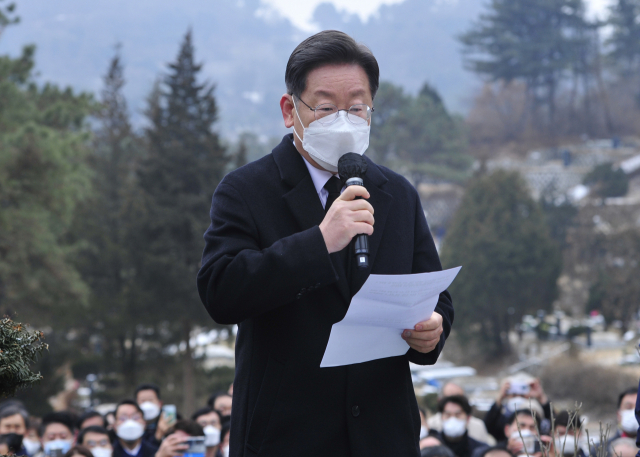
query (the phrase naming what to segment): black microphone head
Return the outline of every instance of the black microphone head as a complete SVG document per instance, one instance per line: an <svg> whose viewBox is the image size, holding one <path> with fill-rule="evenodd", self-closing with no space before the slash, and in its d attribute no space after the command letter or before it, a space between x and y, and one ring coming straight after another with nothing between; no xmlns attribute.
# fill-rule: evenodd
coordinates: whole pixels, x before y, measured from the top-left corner
<svg viewBox="0 0 640 457"><path fill-rule="evenodd" d="M359 178L363 178L367 170L367 163L363 156L355 153L350 152L343 155L338 162L338 173L341 179L344 183L348 179L355 177Z"/></svg>

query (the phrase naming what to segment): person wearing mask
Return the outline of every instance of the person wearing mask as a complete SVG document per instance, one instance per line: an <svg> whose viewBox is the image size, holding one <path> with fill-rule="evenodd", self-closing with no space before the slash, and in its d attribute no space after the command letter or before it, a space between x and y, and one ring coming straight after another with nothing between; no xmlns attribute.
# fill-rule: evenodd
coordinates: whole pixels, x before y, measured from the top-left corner
<svg viewBox="0 0 640 457"><path fill-rule="evenodd" d="M56 412L47 414L43 417L38 433L40 437L42 450L35 457L44 457L61 456L68 452L74 444L75 432L74 426L76 423L75 417L67 412Z"/></svg>
<svg viewBox="0 0 640 457"><path fill-rule="evenodd" d="M22 442L28 456L32 457L38 453L41 449L41 441L38 432L41 423L39 419L34 417L30 417L28 423L28 427Z"/></svg>
<svg viewBox="0 0 640 457"><path fill-rule="evenodd" d="M7 445L14 449L17 443L19 442L17 449L14 453L19 456L24 455L30 455L24 444L24 437L29 426L29 416L26 410L17 404L10 404L0 409L0 436L6 436Z"/></svg>
<svg viewBox="0 0 640 457"><path fill-rule="evenodd" d="M488 433L493 436L496 441L500 442L505 440L504 430L507 423L507 418L511 416L514 411L521 409L530 409L536 412L541 421L541 429L546 432L548 431L552 414L551 405L547 396L545 393L539 380L528 375L522 373L507 378L502 382L498 397L485 416L484 421Z"/></svg>
<svg viewBox="0 0 640 457"><path fill-rule="evenodd" d="M65 454L64 453L64 457L95 457L89 449L83 446L77 445L72 448Z"/></svg>
<svg viewBox="0 0 640 457"><path fill-rule="evenodd" d="M82 414L78 420L77 429L81 431L86 428L92 426L97 426L105 428L107 424L105 419L98 411L91 410Z"/></svg>
<svg viewBox="0 0 640 457"><path fill-rule="evenodd" d="M554 419L554 447L556 450L556 454L560 457L564 456L568 457L572 456L581 457L585 457L589 452L589 444L586 440L586 436L582 432L582 418L575 412L571 412L564 410L558 413Z"/></svg>
<svg viewBox="0 0 640 457"><path fill-rule="evenodd" d="M190 456L194 454L200 454L200 452L195 452L189 449L188 439L194 437L204 437L206 442L206 436L202 427L196 422L192 420L186 420L182 419L177 421L168 431L155 457L182 457L188 449ZM217 450L205 445L205 449L203 453L202 457L216 457Z"/></svg>
<svg viewBox="0 0 640 457"><path fill-rule="evenodd" d="M92 425L81 430L77 438L77 444L83 446L91 451L94 457L112 457L113 451L113 447L111 443L108 430L102 426Z"/></svg>
<svg viewBox="0 0 640 457"><path fill-rule="evenodd" d="M629 388L619 394L618 398L617 421L618 426L616 432L608 441L609 445L618 438L629 438L636 439L639 425L636 416L635 411L638 395L638 390L635 388Z"/></svg>
<svg viewBox="0 0 640 457"><path fill-rule="evenodd" d="M113 445L113 457L153 457L158 448L143 439L144 432L146 423L144 419L144 414L142 410L134 400L123 400L117 406L115 412L115 421L114 428L117 438Z"/></svg>
<svg viewBox="0 0 640 457"><path fill-rule="evenodd" d="M438 411L441 415L442 419L442 432L437 432L436 436L444 445L450 448L457 457L470 457L477 449L486 447L486 444L480 442L470 437L467 430L472 410L470 405L466 397L461 395L452 395L441 399L438 404Z"/></svg>
<svg viewBox="0 0 640 457"><path fill-rule="evenodd" d="M173 425L161 412L163 404L160 397L160 390L158 386L154 384L146 383L138 386L135 391L135 399L143 412L146 423L144 439L157 447L169 428Z"/></svg>
<svg viewBox="0 0 640 457"><path fill-rule="evenodd" d="M539 416L534 413L529 409L523 409L516 411L509 416L503 432L506 438L497 444L497 447L504 449L511 453L515 457L543 457L540 442L547 446L552 446L553 442L552 438L546 435L540 433L540 421ZM474 457L482 454L483 450L475 454ZM555 455L552 452L545 455Z"/></svg>
<svg viewBox="0 0 640 457"><path fill-rule="evenodd" d="M467 430L470 437L482 443L492 446L496 444L495 438L488 433L484 421L474 416L470 416ZM465 391L461 386L453 382L447 382L442 387L439 400L448 396L459 395L465 396ZM427 422L427 426L429 430L442 431L442 421L441 414L439 412L429 418Z"/></svg>
<svg viewBox="0 0 640 457"><path fill-rule="evenodd" d="M220 442L220 437L222 425L222 421L218 412L207 406L198 410L190 418L203 428L205 439L205 445L208 449L213 447L212 451L213 455L217 454Z"/></svg>
<svg viewBox="0 0 640 457"><path fill-rule="evenodd" d="M231 456L271 455L281 457L341 457L353 455L387 455L418 456L420 419L408 363L435 364L450 332L454 314L450 293L442 292L431 317L400 332L407 350L404 354L351 365L320 368L333 324L343 320L351 300L371 274L407 274L440 271L442 267L416 190L404 177L363 157L367 168L362 185L345 187L338 174L338 162L347 152L362 156L368 148L375 94L379 86L379 65L372 52L343 32L327 29L304 40L292 51L284 73L286 92L279 100L284 127L294 130L267 156L228 173L214 191L197 285L200 298L213 320L221 324L238 324L230 448ZM368 235L369 267L359 269L350 245L357 234Z"/></svg>

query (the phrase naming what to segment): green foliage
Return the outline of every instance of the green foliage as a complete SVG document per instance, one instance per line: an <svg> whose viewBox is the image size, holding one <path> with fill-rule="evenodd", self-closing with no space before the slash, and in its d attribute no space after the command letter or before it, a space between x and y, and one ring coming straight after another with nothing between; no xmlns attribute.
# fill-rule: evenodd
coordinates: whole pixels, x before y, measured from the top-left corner
<svg viewBox="0 0 640 457"><path fill-rule="evenodd" d="M445 238L441 257L445 267L463 266L461 273L450 289L453 297L456 309L456 329L467 343L477 343L492 351L493 355L498 356L509 351L508 332L513 324L520 321L523 315L532 313L539 309L550 309L557 292L556 281L560 272L561 262L558 248L551 238L540 206L530 197L525 184L518 174L502 171L498 171L478 178L470 184Z"/></svg>
<svg viewBox="0 0 640 457"><path fill-rule="evenodd" d="M612 32L606 42L610 49L609 58L627 75L633 75L640 67L640 0L617 0L617 2L610 7L610 14L607 22L612 27Z"/></svg>
<svg viewBox="0 0 640 457"><path fill-rule="evenodd" d="M5 28L10 25L15 24L19 22L19 17L15 16L15 3L9 3L4 7L5 0L0 0L0 36Z"/></svg>
<svg viewBox="0 0 640 457"><path fill-rule="evenodd" d="M16 323L7 317L0 321L0 396L11 396L15 394L16 390L30 386L40 381L42 376L31 371L30 364L36 361L39 355L48 347L46 343L41 342L44 336L42 332L36 331L27 331L22 324Z"/></svg>
<svg viewBox="0 0 640 457"><path fill-rule="evenodd" d="M597 166L584 177L583 184L591 186L591 194L604 198L611 197L620 197L627 194L629 187L629 179L622 169L613 169L612 163L605 163Z"/></svg>
<svg viewBox="0 0 640 457"><path fill-rule="evenodd" d="M69 260L74 248L66 239L71 225L75 206L89 194L89 171L86 166L88 135L84 120L92 108L91 96L85 94L75 95L71 89L62 90L48 83L40 88L31 82L34 48L26 46L20 58L0 57L0 168L0 291L0 310L8 314L19 309L21 316L36 325L54 323L65 307L81 304L86 297L87 289Z"/></svg>
<svg viewBox="0 0 640 457"><path fill-rule="evenodd" d="M404 169L411 173L430 178L458 182L469 178L473 159L465 153L466 141L462 120L448 113L437 91L426 83L417 97L405 94L401 88L384 81L380 86L374 103L375 109L372 119L371 137L368 153L378 160L396 169Z"/></svg>
<svg viewBox="0 0 640 457"><path fill-rule="evenodd" d="M541 205L549 230L550 235L562 251L567 245L567 230L574 225L576 217L578 213L578 209L567 201L558 204L555 202L544 199L541 199Z"/></svg>

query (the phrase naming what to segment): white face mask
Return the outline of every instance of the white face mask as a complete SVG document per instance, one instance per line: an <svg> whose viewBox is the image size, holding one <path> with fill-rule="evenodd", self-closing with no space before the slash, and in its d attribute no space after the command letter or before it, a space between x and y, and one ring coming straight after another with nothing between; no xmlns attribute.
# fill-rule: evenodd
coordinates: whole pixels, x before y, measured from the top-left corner
<svg viewBox="0 0 640 457"><path fill-rule="evenodd" d="M147 422L148 421L152 420L159 416L160 412L160 407L156 404L147 400L139 405L143 412L144 418Z"/></svg>
<svg viewBox="0 0 640 457"><path fill-rule="evenodd" d="M428 435L428 430L426 427L422 426L420 427L420 431L419 438L420 440L424 438Z"/></svg>
<svg viewBox="0 0 640 457"><path fill-rule="evenodd" d="M112 457L112 448L108 447L95 447L91 449L91 453L92 453L94 457Z"/></svg>
<svg viewBox="0 0 640 457"><path fill-rule="evenodd" d="M58 440L54 440L44 443L44 450L45 454L49 456L56 452L53 451L59 451L60 455L64 455L71 448L72 442L69 440L56 439Z"/></svg>
<svg viewBox="0 0 640 457"><path fill-rule="evenodd" d="M294 104L294 108L304 130L302 139L294 128L294 133L301 140L303 149L309 153L313 160L326 170L334 173L338 172L338 162L342 155L352 152L363 156L369 144L370 124L366 123L357 125L350 122L347 118L347 112L339 111L337 120L327 125L320 124L316 119L305 128Z"/></svg>
<svg viewBox="0 0 640 457"><path fill-rule="evenodd" d="M569 455L574 456L576 449L576 440L574 436L570 435L563 435L565 436L560 436L554 439L554 447L557 455Z"/></svg>
<svg viewBox="0 0 640 457"><path fill-rule="evenodd" d="M144 432L144 426L138 422L130 419L119 425L116 431L117 436L123 440L131 442L137 440L143 436Z"/></svg>
<svg viewBox="0 0 640 457"><path fill-rule="evenodd" d="M442 429L445 436L451 438L457 438L462 436L466 431L466 421L464 420L452 417L442 423Z"/></svg>
<svg viewBox="0 0 640 457"><path fill-rule="evenodd" d="M217 428L211 425L207 425L204 429L205 439L205 443L204 441L206 447L214 447L220 443L220 439L221 431Z"/></svg>
<svg viewBox="0 0 640 457"><path fill-rule="evenodd" d="M522 451L526 454L530 455L534 453L535 449L535 444L537 440L536 436L529 430L522 430L520 431L516 430L511 434L510 438L515 438L513 439L519 438L522 442L524 447Z"/></svg>
<svg viewBox="0 0 640 457"><path fill-rule="evenodd" d="M632 408L631 410L621 410L621 420L620 425L623 431L627 434L635 436L637 433L639 426L638 422L635 416L635 412Z"/></svg>
<svg viewBox="0 0 640 457"><path fill-rule="evenodd" d="M40 442L36 440L32 440L28 438L24 438L22 444L23 444L28 455L31 456L38 452L40 449Z"/></svg>

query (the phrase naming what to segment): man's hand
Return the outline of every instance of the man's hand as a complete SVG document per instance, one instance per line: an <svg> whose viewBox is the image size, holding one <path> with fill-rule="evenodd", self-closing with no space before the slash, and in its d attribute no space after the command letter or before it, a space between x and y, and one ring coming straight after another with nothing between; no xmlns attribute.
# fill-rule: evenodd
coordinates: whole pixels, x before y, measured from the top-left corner
<svg viewBox="0 0 640 457"><path fill-rule="evenodd" d="M189 438L176 434L171 434L163 440L158 450L155 455L155 457L170 457L179 456L183 454L190 446L184 442Z"/></svg>
<svg viewBox="0 0 640 457"><path fill-rule="evenodd" d="M321 231L329 253L338 252L347 246L353 237L359 234L365 234L369 235L373 234L374 216L373 218L374 211L372 206L365 200L360 199L355 200L356 197L362 197L367 200L370 196L367 190L361 186L349 186L345 190L332 204L319 227Z"/></svg>
<svg viewBox="0 0 640 457"><path fill-rule="evenodd" d="M429 353L436 347L440 339L443 329L442 325L443 319L439 313L434 312L429 320L416 324L413 330L404 330L402 334L403 339L408 343L410 347L421 353Z"/></svg>
<svg viewBox="0 0 640 457"><path fill-rule="evenodd" d="M540 404L544 406L548 402L548 398L544 392L544 391L539 380L535 379L530 385L529 399L530 398L537 400Z"/></svg>

